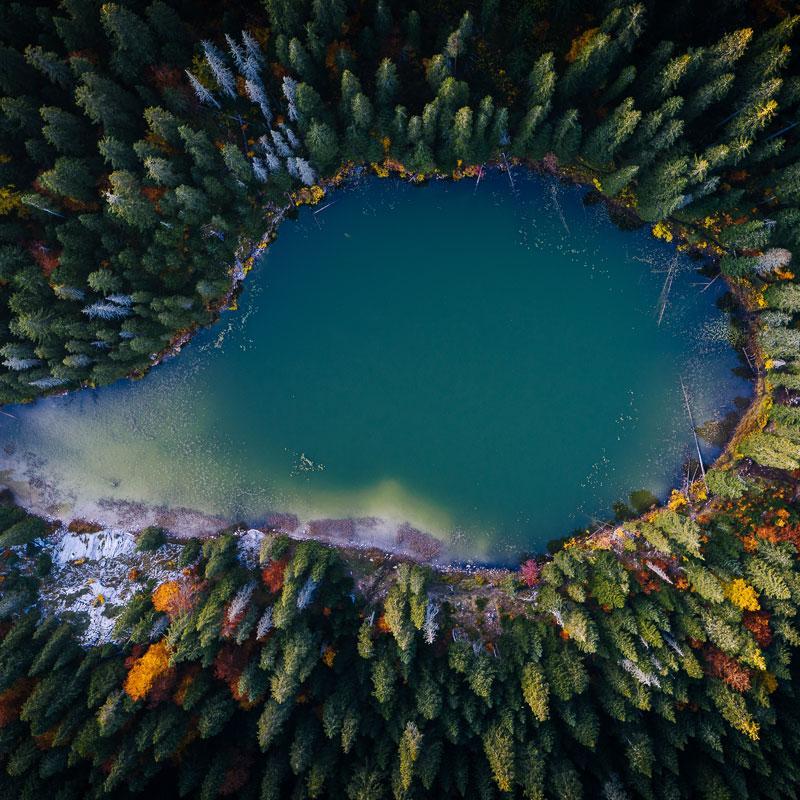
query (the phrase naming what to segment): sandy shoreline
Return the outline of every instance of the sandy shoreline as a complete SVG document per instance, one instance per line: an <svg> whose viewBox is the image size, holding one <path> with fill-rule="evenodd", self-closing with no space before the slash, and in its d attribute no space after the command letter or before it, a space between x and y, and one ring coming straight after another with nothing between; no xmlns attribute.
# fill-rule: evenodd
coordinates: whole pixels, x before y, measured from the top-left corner
<svg viewBox="0 0 800 800"><path fill-rule="evenodd" d="M19 505L28 511L66 526L73 522L88 522L105 529L114 529L134 533L148 526L163 527L172 539L209 538L233 526L282 533L296 539L311 539L340 548L358 550L377 549L441 568L477 563L456 557L447 543L403 520L394 520L371 516L339 518L322 518L302 519L294 513L277 511L266 513L256 520L240 521L182 506L172 507L107 497L88 502L64 495L38 471L29 467L21 479L9 469L0 469L0 487L9 489Z"/></svg>

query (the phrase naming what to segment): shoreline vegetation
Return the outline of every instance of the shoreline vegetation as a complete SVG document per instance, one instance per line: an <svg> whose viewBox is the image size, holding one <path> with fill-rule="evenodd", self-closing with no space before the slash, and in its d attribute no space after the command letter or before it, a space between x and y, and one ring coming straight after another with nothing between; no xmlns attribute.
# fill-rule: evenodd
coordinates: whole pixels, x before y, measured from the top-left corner
<svg viewBox="0 0 800 800"><path fill-rule="evenodd" d="M161 0L63 0L57 8L8 4L0 10L0 356L0 404L17 403L56 390L106 384L149 366L154 356L213 319L237 275L219 274L261 224L265 207L280 208L291 194L319 201L319 181L342 163L368 163L378 175L403 162L416 174L463 173L465 164L532 160L551 172L586 174L598 193L648 223L659 238L714 255L754 325L749 357L763 375L763 396L750 408L722 463L657 510L620 509L617 523L503 573L450 574L374 552L344 559L336 549L275 533L225 532L204 541L168 542L161 526L113 536L85 520L53 539L55 526L0 496L0 794L27 799L49 794L58 800L155 795L212 798L407 800L429 797L649 800L795 797L800 789L798 669L800 589L800 296L793 257L800 247L800 83L794 18L779 5L630 3L370 0L267 0L249 10Z"/></svg>

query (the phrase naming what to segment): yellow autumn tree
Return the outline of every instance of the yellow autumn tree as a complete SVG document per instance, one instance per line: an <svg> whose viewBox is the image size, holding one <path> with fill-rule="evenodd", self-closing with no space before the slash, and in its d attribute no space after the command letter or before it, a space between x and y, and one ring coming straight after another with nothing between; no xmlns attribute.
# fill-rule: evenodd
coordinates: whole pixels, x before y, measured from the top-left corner
<svg viewBox="0 0 800 800"><path fill-rule="evenodd" d="M14 185L7 185L5 186L0 186L0 216L6 215L15 210L21 207L20 194L16 191Z"/></svg>
<svg viewBox="0 0 800 800"><path fill-rule="evenodd" d="M166 640L161 640L150 646L144 654L134 662L125 680L124 689L133 700L137 701L146 697L158 677L169 669L169 649Z"/></svg>
<svg viewBox="0 0 800 800"><path fill-rule="evenodd" d="M760 610L760 606L757 593L754 588L743 579L737 578L726 585L724 591L725 597L734 605L743 610L752 611L756 611Z"/></svg>

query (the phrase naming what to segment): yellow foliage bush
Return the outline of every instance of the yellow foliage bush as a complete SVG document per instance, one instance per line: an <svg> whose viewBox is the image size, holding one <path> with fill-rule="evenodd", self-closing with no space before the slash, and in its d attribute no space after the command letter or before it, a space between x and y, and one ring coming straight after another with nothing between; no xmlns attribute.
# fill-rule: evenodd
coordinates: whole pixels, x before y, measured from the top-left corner
<svg viewBox="0 0 800 800"><path fill-rule="evenodd" d="M652 234L657 238L665 240L666 242L670 242L673 240L673 236L672 232L668 226L662 222L657 222L652 228Z"/></svg>
<svg viewBox="0 0 800 800"><path fill-rule="evenodd" d="M742 659L743 663L747 664L760 671L766 671L767 667L766 661L763 654L757 645L753 644L751 647Z"/></svg>
<svg viewBox="0 0 800 800"><path fill-rule="evenodd" d="M666 507L670 510L675 511L684 506L688 503L686 496L681 492L675 489L673 489L669 500Z"/></svg>
<svg viewBox="0 0 800 800"><path fill-rule="evenodd" d="M296 192L292 196L295 206L310 205L317 205L325 195L325 190L320 186L315 184L309 187L303 187Z"/></svg>

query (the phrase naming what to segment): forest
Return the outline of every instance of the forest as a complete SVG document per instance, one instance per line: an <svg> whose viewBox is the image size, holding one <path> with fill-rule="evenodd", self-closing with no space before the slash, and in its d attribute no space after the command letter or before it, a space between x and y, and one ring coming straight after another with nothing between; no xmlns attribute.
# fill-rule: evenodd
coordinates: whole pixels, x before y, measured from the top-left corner
<svg viewBox="0 0 800 800"><path fill-rule="evenodd" d="M46 524L3 499L0 619L0 796L17 798L158 797L345 798L352 800L437 797L496 798L783 798L796 796L800 778L796 755L800 742L797 673L800 523L796 482L746 487L729 484L725 498L691 503L676 492L668 507L622 524L609 536L570 542L550 559L530 559L486 596L483 578L455 581L418 564L395 564L380 596L357 589L347 555L312 541L293 542L283 535L266 534L256 564L249 563L235 532L187 542L177 557L178 577L157 582L143 573L130 576L138 588L130 603L113 611L112 639L87 648L77 639L81 619L49 616L36 605L38 587L49 571L48 557L39 546ZM140 550L163 547L163 532L150 528L139 537ZM468 593L469 608L456 604L453 590Z"/></svg>
<svg viewBox="0 0 800 800"><path fill-rule="evenodd" d="M180 580L158 583L142 574L134 601L115 610L112 640L88 648L80 639L81 619L48 617L38 597L51 566L41 542L58 525L29 515L4 494L0 503L0 797L85 797L420 798L782 798L798 796L800 714L795 687L800 595L800 288L792 256L800 247L800 82L797 3L730 0L631 3L620 0L264 0L260 5L177 0L62 0L50 3L6 2L0 12L0 405L141 376L168 351L231 305L266 230L362 169L411 181L478 177L483 168L534 169L589 186L621 226L641 226L697 256L726 281L748 327L758 394L721 461L693 486L642 516L623 513L607 535L570 540L551 556L531 558L500 581L489 607L476 590L472 615L453 605L449 591L471 591L424 566L403 563L378 598L359 591L347 553L267 533L257 566L246 563L233 532L182 547ZM139 545L159 549L163 536L149 530Z"/></svg>

